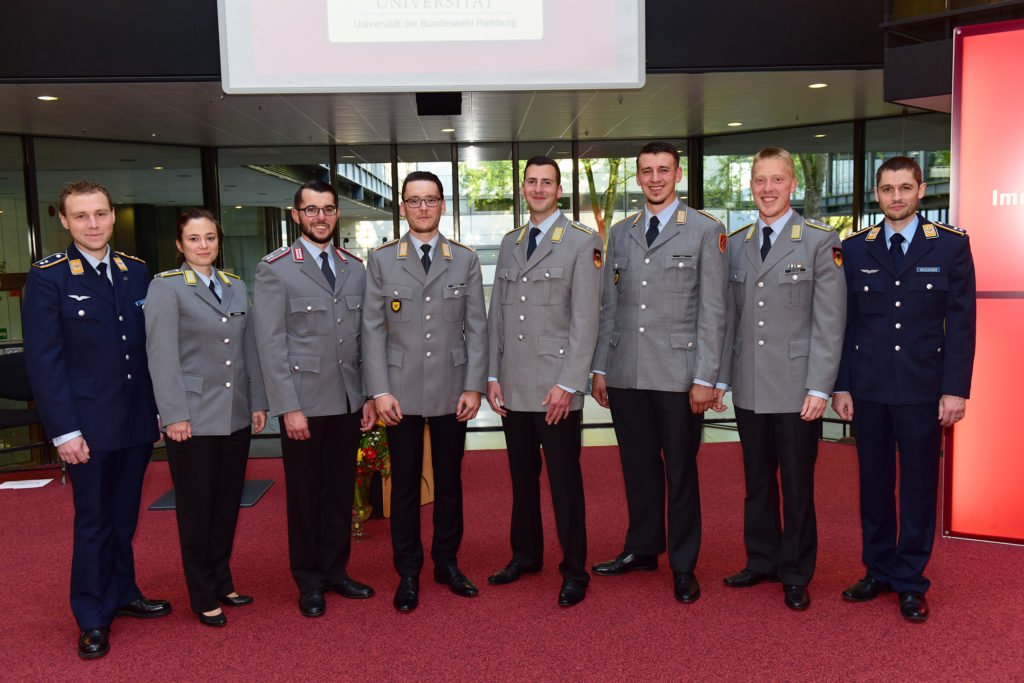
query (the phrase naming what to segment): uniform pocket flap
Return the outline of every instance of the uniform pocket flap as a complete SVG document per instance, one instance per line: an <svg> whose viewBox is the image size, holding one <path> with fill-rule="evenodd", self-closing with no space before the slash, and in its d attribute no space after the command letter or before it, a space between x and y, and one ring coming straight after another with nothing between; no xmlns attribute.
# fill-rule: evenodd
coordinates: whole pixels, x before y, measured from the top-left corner
<svg viewBox="0 0 1024 683"><path fill-rule="evenodd" d="M797 283L805 281L812 281L814 277L813 270L809 269L786 269L778 273L778 284Z"/></svg>
<svg viewBox="0 0 1024 683"><path fill-rule="evenodd" d="M410 299L412 298L412 286L384 283L382 287L381 295L387 298Z"/></svg>
<svg viewBox="0 0 1024 683"><path fill-rule="evenodd" d="M452 284L448 284L443 291L443 298L446 299L462 298L466 293L467 283L454 283Z"/></svg>
<svg viewBox="0 0 1024 683"><path fill-rule="evenodd" d="M453 366L459 366L466 365L468 360L467 352L465 347L459 347L451 351L452 362Z"/></svg>
<svg viewBox="0 0 1024 683"><path fill-rule="evenodd" d="M917 343L920 357L923 358L935 355L941 355L943 352L943 340L923 340Z"/></svg>
<svg viewBox="0 0 1024 683"><path fill-rule="evenodd" d="M621 332L615 331L610 336L609 343L611 347L617 347L618 344L621 338L622 334Z"/></svg>
<svg viewBox="0 0 1024 683"><path fill-rule="evenodd" d="M361 309L362 300L362 296L346 296L346 303L349 310L357 311Z"/></svg>
<svg viewBox="0 0 1024 683"><path fill-rule="evenodd" d="M858 293L880 293L885 291L885 281L879 278L867 279L856 279L852 281L851 290Z"/></svg>
<svg viewBox="0 0 1024 683"><path fill-rule="evenodd" d="M669 254L665 260L665 269L694 268L696 261L694 255L676 254L675 255Z"/></svg>
<svg viewBox="0 0 1024 683"><path fill-rule="evenodd" d="M560 279L564 277L564 267L550 267L540 270L534 272L531 279L538 281L553 279Z"/></svg>
<svg viewBox="0 0 1024 683"><path fill-rule="evenodd" d="M789 358L793 359L794 358L809 356L810 344L810 339L800 339L798 340L794 340L789 343Z"/></svg>
<svg viewBox="0 0 1024 683"><path fill-rule="evenodd" d="M854 340L854 351L872 356L873 350L873 339L866 337L856 337Z"/></svg>
<svg viewBox="0 0 1024 683"><path fill-rule="evenodd" d="M196 375L182 374L185 391L193 393L200 394L204 391L203 390L204 377Z"/></svg>
<svg viewBox="0 0 1024 683"><path fill-rule="evenodd" d="M319 373L320 369L320 357L316 356L294 355L289 355L289 366L293 372L306 372Z"/></svg>
<svg viewBox="0 0 1024 683"><path fill-rule="evenodd" d="M550 337L540 337L538 340L538 351L541 355L545 355L557 357L564 357L568 344L568 338Z"/></svg>
<svg viewBox="0 0 1024 683"><path fill-rule="evenodd" d="M914 278L909 281L908 286L910 291L949 291L949 281L947 277L943 276L935 276L926 278Z"/></svg>
<svg viewBox="0 0 1024 683"><path fill-rule="evenodd" d="M289 300L289 313L323 311L327 310L327 304L323 297L294 297Z"/></svg>
<svg viewBox="0 0 1024 683"><path fill-rule="evenodd" d="M388 347L387 352L387 362L389 366L402 367L404 362L404 352L398 348Z"/></svg>
<svg viewBox="0 0 1024 683"><path fill-rule="evenodd" d="M747 272L746 270L730 270L729 276L729 280L732 282L741 283L745 282L746 278Z"/></svg>
<svg viewBox="0 0 1024 683"><path fill-rule="evenodd" d="M669 339L671 348L693 349L695 345L695 340L694 335L682 333L673 333L669 335Z"/></svg>

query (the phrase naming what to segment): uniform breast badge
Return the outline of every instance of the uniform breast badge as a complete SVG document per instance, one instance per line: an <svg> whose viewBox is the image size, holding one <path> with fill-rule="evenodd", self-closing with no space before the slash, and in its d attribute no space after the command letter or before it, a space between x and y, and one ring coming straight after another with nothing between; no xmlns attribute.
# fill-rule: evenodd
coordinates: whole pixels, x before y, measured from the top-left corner
<svg viewBox="0 0 1024 683"><path fill-rule="evenodd" d="M401 307L401 301L397 299L396 299L391 302L391 308L393 312L399 312Z"/></svg>

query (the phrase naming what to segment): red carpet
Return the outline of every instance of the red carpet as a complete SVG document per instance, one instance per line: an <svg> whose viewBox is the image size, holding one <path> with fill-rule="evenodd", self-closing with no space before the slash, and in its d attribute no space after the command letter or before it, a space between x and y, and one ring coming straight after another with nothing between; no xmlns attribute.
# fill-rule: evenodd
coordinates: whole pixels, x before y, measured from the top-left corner
<svg viewBox="0 0 1024 683"><path fill-rule="evenodd" d="M1021 678L1024 604L1018 578L1024 555L1022 548L938 538L930 569L932 618L923 626L903 622L892 594L862 605L843 603L839 592L862 575L856 495L856 458L852 447L823 444L816 476L820 545L810 611L795 614L784 607L777 583L747 589L728 589L720 579L744 566L742 539L742 467L737 444L704 446L700 458L704 540L697 570L704 596L691 606L672 600L670 571L663 560L658 572L594 578L586 600L570 610L556 607L559 553L549 506L545 508L547 538L545 571L508 586L490 587L485 578L511 558L506 536L511 494L503 451L471 452L465 459L466 529L459 564L482 590L478 599L459 599L431 580L429 554L422 580L421 606L409 616L396 613L390 602L397 580L391 565L387 521L370 520L371 539L354 544L349 574L376 587L377 597L352 602L329 593L327 616L312 621L299 615L287 561L283 479L280 460L250 460L248 478L274 478L278 481L255 507L241 511L233 568L238 589L256 597L254 606L229 610L226 629L203 628L187 607L173 512L142 512L135 545L140 586L148 596L171 599L175 614L152 621L117 619L112 630L112 651L105 659L84 663L75 655L76 629L67 601L72 511L70 490L55 482L40 490L0 491L3 525L0 570L6 587L0 600L4 680L98 679L167 681L192 679L473 680L543 679L828 680L931 679L1013 680ZM588 448L583 457L591 562L609 559L620 551L626 523L620 468L615 448ZM150 465L143 497L144 508L171 486L165 462ZM429 539L430 506L424 509L424 537ZM20 473L2 479L38 478L39 473Z"/></svg>

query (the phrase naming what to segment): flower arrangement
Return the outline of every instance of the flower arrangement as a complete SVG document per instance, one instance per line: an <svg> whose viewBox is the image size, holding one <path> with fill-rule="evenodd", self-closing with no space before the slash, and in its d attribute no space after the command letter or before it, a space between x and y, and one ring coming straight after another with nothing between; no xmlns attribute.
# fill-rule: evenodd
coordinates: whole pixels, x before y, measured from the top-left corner
<svg viewBox="0 0 1024 683"><path fill-rule="evenodd" d="M363 538L367 536L362 524L372 514L372 508L369 503L369 491L370 483L375 472L380 472L383 480L390 478L390 456L386 428L379 420L374 428L362 434L357 452L354 497L353 496L352 527L353 537Z"/></svg>

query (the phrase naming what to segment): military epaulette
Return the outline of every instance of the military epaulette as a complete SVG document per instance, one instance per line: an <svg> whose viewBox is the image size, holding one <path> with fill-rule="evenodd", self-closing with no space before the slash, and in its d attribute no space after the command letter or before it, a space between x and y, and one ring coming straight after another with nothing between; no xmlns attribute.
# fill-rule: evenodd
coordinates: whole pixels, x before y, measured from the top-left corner
<svg viewBox="0 0 1024 683"><path fill-rule="evenodd" d="M940 228L963 236L967 236L967 231L964 229L934 221L933 220L933 224Z"/></svg>
<svg viewBox="0 0 1024 683"><path fill-rule="evenodd" d="M221 270L218 270L218 273L220 273L229 277L239 280L241 280L240 276L237 275L233 273Z"/></svg>
<svg viewBox="0 0 1024 683"><path fill-rule="evenodd" d="M67 259L67 254L58 252L50 255L34 263L33 266L43 269L50 267Z"/></svg>
<svg viewBox="0 0 1024 683"><path fill-rule="evenodd" d="M571 226L588 234L594 234L595 231L586 226L581 224L574 221L570 221Z"/></svg>
<svg viewBox="0 0 1024 683"><path fill-rule="evenodd" d="M341 260L347 260L344 255L347 255L360 262L363 262L363 260L351 252L336 246L336 252Z"/></svg>
<svg viewBox="0 0 1024 683"><path fill-rule="evenodd" d="M640 219L642 215L642 212L638 212L638 213L628 216L622 220L627 221L632 220L632 224L636 224Z"/></svg>
<svg viewBox="0 0 1024 683"><path fill-rule="evenodd" d="M749 223L737 229L730 233L729 234L730 237L746 230L750 228L753 224L754 223Z"/></svg>
<svg viewBox="0 0 1024 683"><path fill-rule="evenodd" d="M528 227L528 224L524 224L524 225L511 231L508 233L506 233L506 236L511 235L517 231L521 231L519 236L515 240L518 244L522 240L523 236L527 233L525 229Z"/></svg>
<svg viewBox="0 0 1024 683"><path fill-rule="evenodd" d="M261 260L267 263L271 263L275 261L288 254L291 250L291 246L283 246L271 253L264 256Z"/></svg>
<svg viewBox="0 0 1024 683"><path fill-rule="evenodd" d="M858 236L867 234L872 230L872 226L856 231L848 235L844 240L844 241Z"/></svg>
<svg viewBox="0 0 1024 683"><path fill-rule="evenodd" d="M475 251L470 247L466 245L456 241L449 238L448 241L449 242L472 252L472 251Z"/></svg>
<svg viewBox="0 0 1024 683"><path fill-rule="evenodd" d="M524 224L524 225L509 231L509 232L505 234L508 235L520 230L524 230L528 225L529 224Z"/></svg>
<svg viewBox="0 0 1024 683"><path fill-rule="evenodd" d="M157 274L156 277L160 278L173 277L171 276L183 275L183 271L179 269L175 269L166 271Z"/></svg>
<svg viewBox="0 0 1024 683"><path fill-rule="evenodd" d="M396 244L399 240L400 239L395 239L388 242L386 242L375 248L374 251L377 251L389 246Z"/></svg>
<svg viewBox="0 0 1024 683"><path fill-rule="evenodd" d="M145 261L141 258L118 251L113 252L126 258L145 264Z"/></svg>
<svg viewBox="0 0 1024 683"><path fill-rule="evenodd" d="M834 228L826 224L810 219L805 219L805 224L812 227L825 231L833 231Z"/></svg>
<svg viewBox="0 0 1024 683"><path fill-rule="evenodd" d="M721 220L713 215L702 210L698 209L696 209L698 212L716 222L721 222Z"/></svg>

